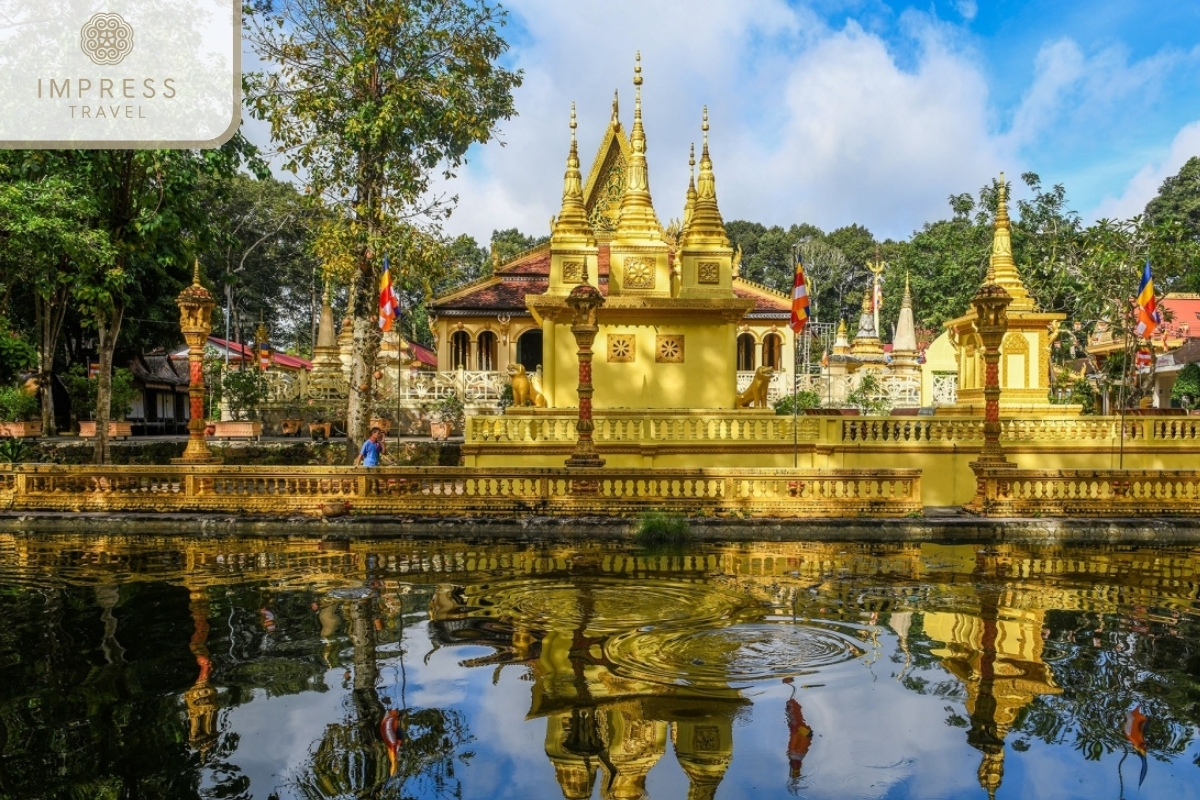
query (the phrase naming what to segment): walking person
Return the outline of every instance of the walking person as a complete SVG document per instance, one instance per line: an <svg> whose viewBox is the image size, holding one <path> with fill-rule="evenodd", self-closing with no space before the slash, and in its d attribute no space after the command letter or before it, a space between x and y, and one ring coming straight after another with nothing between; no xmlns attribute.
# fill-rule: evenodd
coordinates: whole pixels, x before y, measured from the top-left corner
<svg viewBox="0 0 1200 800"><path fill-rule="evenodd" d="M379 465L380 457L385 451L385 444L383 440L383 430L378 427L372 427L368 439L364 442L356 459L355 466L375 467Z"/></svg>

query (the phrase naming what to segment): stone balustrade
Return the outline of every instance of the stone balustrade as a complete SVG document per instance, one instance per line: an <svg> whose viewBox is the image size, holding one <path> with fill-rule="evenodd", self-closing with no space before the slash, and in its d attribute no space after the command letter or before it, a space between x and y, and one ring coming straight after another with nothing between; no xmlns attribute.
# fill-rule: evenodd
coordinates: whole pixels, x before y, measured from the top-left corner
<svg viewBox="0 0 1200 800"><path fill-rule="evenodd" d="M1200 513L1200 470L1042 470L980 467L976 469L978 491L977 502L971 510L984 515L997 517L1034 516L1127 517L1161 515L1192 515Z"/></svg>
<svg viewBox="0 0 1200 800"><path fill-rule="evenodd" d="M13 511L191 512L334 515L347 513L400 516L606 515L627 516L650 510L777 517L905 516L922 510L920 470L646 469L519 469L417 468L154 466L100 466L22 465L0 472L0 503Z"/></svg>

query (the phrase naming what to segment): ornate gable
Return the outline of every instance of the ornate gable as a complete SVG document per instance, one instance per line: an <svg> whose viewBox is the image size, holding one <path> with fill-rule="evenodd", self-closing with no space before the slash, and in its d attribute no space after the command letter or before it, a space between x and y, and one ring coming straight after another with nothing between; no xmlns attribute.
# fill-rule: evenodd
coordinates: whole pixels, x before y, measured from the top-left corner
<svg viewBox="0 0 1200 800"><path fill-rule="evenodd" d="M614 118L610 123L595 158L583 191L584 203L589 224L596 234L610 234L615 230L626 180L630 144L618 121Z"/></svg>

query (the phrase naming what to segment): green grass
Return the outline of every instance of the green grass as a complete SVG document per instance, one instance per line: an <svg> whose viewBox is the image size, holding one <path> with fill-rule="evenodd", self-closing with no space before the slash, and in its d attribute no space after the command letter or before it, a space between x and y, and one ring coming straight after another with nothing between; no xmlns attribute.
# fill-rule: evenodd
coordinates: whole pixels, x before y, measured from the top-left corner
<svg viewBox="0 0 1200 800"><path fill-rule="evenodd" d="M686 517L679 514L664 512L647 512L640 516L634 531L634 539L637 544L644 546L682 545L692 540L689 523Z"/></svg>

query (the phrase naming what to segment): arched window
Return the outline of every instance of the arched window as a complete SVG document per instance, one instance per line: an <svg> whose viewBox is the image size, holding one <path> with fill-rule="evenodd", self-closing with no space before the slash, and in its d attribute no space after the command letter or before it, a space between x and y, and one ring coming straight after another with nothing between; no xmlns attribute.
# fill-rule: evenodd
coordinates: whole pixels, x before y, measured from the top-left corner
<svg viewBox="0 0 1200 800"><path fill-rule="evenodd" d="M470 335L465 331L456 331L451 335L450 344L451 368L456 370L460 368L466 369L470 368L469 360L470 350Z"/></svg>
<svg viewBox="0 0 1200 800"><path fill-rule="evenodd" d="M498 342L496 334L490 331L483 331L478 335L477 344L477 369L481 371L495 371L497 362L497 346Z"/></svg>
<svg viewBox="0 0 1200 800"><path fill-rule="evenodd" d="M754 371L756 367L755 349L756 343L753 335L749 333L741 333L737 339L737 371Z"/></svg>
<svg viewBox="0 0 1200 800"><path fill-rule="evenodd" d="M774 333L768 333L763 338L763 365L779 370L782 366L782 337Z"/></svg>
<svg viewBox="0 0 1200 800"><path fill-rule="evenodd" d="M534 328L526 331L520 335L517 344L517 361L524 366L528 373L534 373L543 363L543 334L541 330Z"/></svg>

